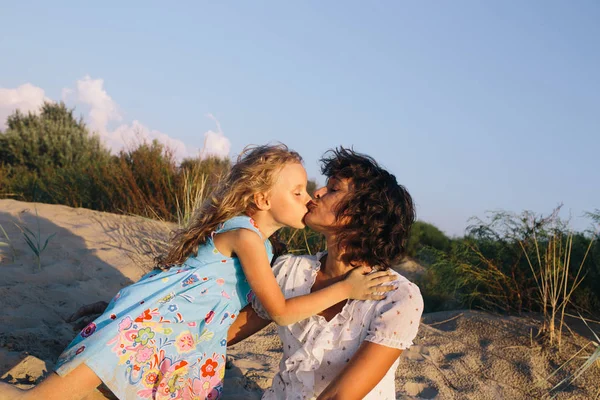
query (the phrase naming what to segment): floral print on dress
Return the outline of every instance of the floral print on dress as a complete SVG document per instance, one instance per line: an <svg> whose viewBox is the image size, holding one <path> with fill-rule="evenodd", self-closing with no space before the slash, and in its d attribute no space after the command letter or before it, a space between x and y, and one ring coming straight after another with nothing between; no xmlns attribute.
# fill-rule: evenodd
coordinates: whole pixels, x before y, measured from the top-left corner
<svg viewBox="0 0 600 400"><path fill-rule="evenodd" d="M200 279L195 275L191 275L191 276L182 282L182 287L185 287L193 284L200 281Z"/></svg>
<svg viewBox="0 0 600 400"><path fill-rule="evenodd" d="M254 219L250 218L250 223L257 229L259 229L259 227L257 223L256 223Z"/></svg>
<svg viewBox="0 0 600 400"><path fill-rule="evenodd" d="M56 372L63 377L83 362L93 370L119 399L218 399L222 394L225 369L227 330L241 309L250 301L251 291L238 259L225 257L219 253L210 239L198 249L198 253L183 264L164 271L153 271L134 284L124 288L115 296L103 314L83 329L65 350L57 362ZM246 216L232 218L217 228L216 233L243 228L260 233ZM272 257L270 244L265 240L265 247L268 257Z"/></svg>
<svg viewBox="0 0 600 400"><path fill-rule="evenodd" d="M92 335L96 329L96 326L94 322L90 322L80 333L83 338L84 338L88 337Z"/></svg>
<svg viewBox="0 0 600 400"><path fill-rule="evenodd" d="M205 318L205 322L208 324L210 324L214 318L215 312L212 310L208 312Z"/></svg>

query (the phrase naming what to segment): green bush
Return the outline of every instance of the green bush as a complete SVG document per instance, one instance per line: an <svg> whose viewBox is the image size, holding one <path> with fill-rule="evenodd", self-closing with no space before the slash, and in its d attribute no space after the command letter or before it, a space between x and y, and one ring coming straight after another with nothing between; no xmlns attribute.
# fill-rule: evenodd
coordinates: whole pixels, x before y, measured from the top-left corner
<svg viewBox="0 0 600 400"><path fill-rule="evenodd" d="M420 250L425 247L429 247L446 252L450 249L451 241L444 233L432 224L421 221L416 221L413 225L410 234L407 246L407 255L414 258Z"/></svg>
<svg viewBox="0 0 600 400"><path fill-rule="evenodd" d="M178 169L172 153L156 140L151 143L142 143L136 148L126 151L122 151L113 159L109 176L109 185L113 186L112 208L122 212L158 218L172 222L174 216L179 176Z"/></svg>
<svg viewBox="0 0 600 400"><path fill-rule="evenodd" d="M215 184L223 172L228 171L230 161L212 158L204 160L187 159L178 167L171 151L158 142L142 143L136 147L113 155L103 146L99 138L89 132L83 121L74 117L74 111L62 104L45 103L38 114L16 112L8 117L6 132L0 132L0 195L13 197L21 200L60 204L111 212L135 214L171 221L177 221L178 201L185 196L183 181L190 176L190 170L196 176L208 175L211 185Z"/></svg>
<svg viewBox="0 0 600 400"><path fill-rule="evenodd" d="M7 129L0 133L0 156L2 193L28 201L36 201L74 205L86 203L77 197L86 191L70 190L69 196L74 198L70 200L62 198L66 190L64 185L66 176L71 177L66 181L78 180L85 180L85 170L108 164L110 160L110 153L102 144L98 136L90 134L82 120L74 117L72 109L68 109L64 104L44 103L37 114L29 113L25 115L18 110L7 118Z"/></svg>
<svg viewBox="0 0 600 400"><path fill-rule="evenodd" d="M553 240L567 246L569 237L566 223L559 218L557 210L549 216L541 216L526 212L518 215L501 212L493 213L487 221L476 220L464 238L453 240L448 251L442 251L429 246L423 247L417 254L417 259L428 269L420 284L425 298L444 299L449 302L456 301L462 306L520 313L526 311L541 311L541 301L535 277L538 253L543 256ZM575 279L577 268L581 265L584 278L570 300L570 308L589 312L600 309L600 248L596 240L585 257L592 238L589 234L577 233L572 235L572 243L570 249L571 280ZM429 307L444 308L444 304L433 304ZM533 261L533 272L528 260Z"/></svg>
<svg viewBox="0 0 600 400"><path fill-rule="evenodd" d="M102 145L99 138L95 135L90 135L82 120L76 120L73 115L73 110L67 108L64 104L43 103L39 115L31 113L23 114L18 110L7 119L7 129L0 136L0 163L7 165L14 165L25 166L28 170L40 173L48 168L62 168L76 165L85 166L108 161L109 153Z"/></svg>

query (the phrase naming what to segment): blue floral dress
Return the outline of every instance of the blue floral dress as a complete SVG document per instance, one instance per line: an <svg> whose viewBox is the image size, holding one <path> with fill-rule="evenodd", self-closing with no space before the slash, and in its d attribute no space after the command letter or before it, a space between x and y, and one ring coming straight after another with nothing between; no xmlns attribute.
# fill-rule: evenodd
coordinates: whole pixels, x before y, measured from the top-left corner
<svg viewBox="0 0 600 400"><path fill-rule="evenodd" d="M81 331L60 356L55 370L63 377L82 363L90 367L119 399L218 399L222 391L222 383L225 371L227 331L241 309L251 301L253 296L238 259L224 256L215 248L212 238L199 248L198 254L187 259L183 264L164 271L153 271L145 275L140 281L121 290L112 300L103 314ZM214 233L220 233L236 229L249 229L261 235L253 220L246 216L237 216L223 223ZM269 240L264 241L269 260L273 257Z"/></svg>

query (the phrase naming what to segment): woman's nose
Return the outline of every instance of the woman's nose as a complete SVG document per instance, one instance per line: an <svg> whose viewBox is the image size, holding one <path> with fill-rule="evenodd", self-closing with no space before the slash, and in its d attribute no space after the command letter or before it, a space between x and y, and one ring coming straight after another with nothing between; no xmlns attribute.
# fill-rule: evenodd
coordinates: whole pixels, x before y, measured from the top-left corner
<svg viewBox="0 0 600 400"><path fill-rule="evenodd" d="M326 188L324 187L322 187L318 189L314 192L314 197L318 199L322 197L326 192Z"/></svg>

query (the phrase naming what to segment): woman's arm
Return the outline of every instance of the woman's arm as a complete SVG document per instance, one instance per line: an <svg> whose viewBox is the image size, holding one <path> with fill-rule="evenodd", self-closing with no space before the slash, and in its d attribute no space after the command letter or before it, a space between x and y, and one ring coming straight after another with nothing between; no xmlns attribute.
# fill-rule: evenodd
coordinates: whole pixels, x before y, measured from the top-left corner
<svg viewBox="0 0 600 400"><path fill-rule="evenodd" d="M234 322L230 327L228 331L227 344L229 346L233 345L243 340L261 330L272 322L259 317L250 304L249 304L240 311Z"/></svg>
<svg viewBox="0 0 600 400"><path fill-rule="evenodd" d="M332 381L319 396L317 400L336 400L340 399L347 400L362 399L378 384L385 375L402 352L402 350L385 346L367 341L363 341L360 347L341 372Z"/></svg>
<svg viewBox="0 0 600 400"><path fill-rule="evenodd" d="M381 299L386 296L375 293L391 291L395 288L388 286L376 286L395 279L386 272L380 272L367 275L363 275L360 270L355 269L348 278L323 289L310 294L291 298L286 300L277 282L273 273L261 239L256 233L246 229L240 229L226 233L232 244L232 250L239 258L247 280L254 293L274 322L281 326L292 324L316 314L348 298L361 299Z"/></svg>

